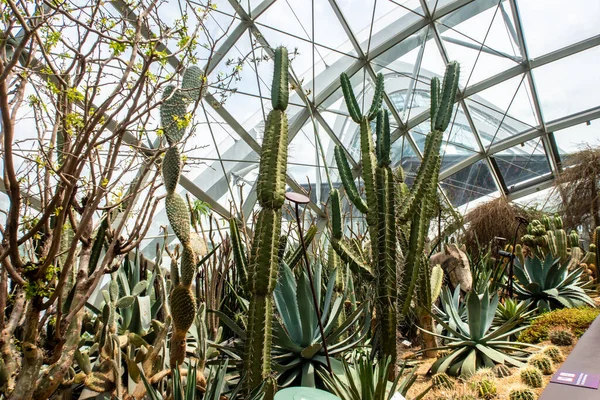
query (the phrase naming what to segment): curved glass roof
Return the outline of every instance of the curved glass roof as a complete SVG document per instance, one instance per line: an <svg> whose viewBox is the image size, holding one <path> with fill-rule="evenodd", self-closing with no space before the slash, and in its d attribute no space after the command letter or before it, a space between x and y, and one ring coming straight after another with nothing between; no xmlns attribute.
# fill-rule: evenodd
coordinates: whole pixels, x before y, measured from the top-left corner
<svg viewBox="0 0 600 400"><path fill-rule="evenodd" d="M288 182L291 191L310 190L312 212L319 216L328 197L328 184L316 139L320 140L334 185L340 185L332 155L335 144L344 145L358 167L357 126L348 117L339 84L339 73L346 72L350 77L359 101L369 105L375 74L384 73L386 90L384 105L392 113L393 160L411 176L419 165L425 137L429 130L429 80L443 74L445 63L456 59L461 65L460 91L453 122L445 135L440 185L444 198L455 206L464 206L483 197L505 196L513 200L550 188L564 158L585 142L598 144L600 133L600 80L595 78L600 62L600 2L592 0L572 0L568 3L557 0L264 0L217 1L207 23L215 36L223 36L215 58L204 69L211 75L230 69L230 60L244 59L235 91L231 91L223 105L209 92L203 101L205 113L200 108L195 117L198 124L194 138L186 143L188 160L196 162L182 181L182 191L206 201L220 216L227 217L243 203L243 215L249 216L256 203L255 188L264 118L270 107L271 61L267 58L274 46L285 45L294 55L290 71L294 87L287 112L290 120ZM155 232L167 222L162 210L155 220Z"/></svg>

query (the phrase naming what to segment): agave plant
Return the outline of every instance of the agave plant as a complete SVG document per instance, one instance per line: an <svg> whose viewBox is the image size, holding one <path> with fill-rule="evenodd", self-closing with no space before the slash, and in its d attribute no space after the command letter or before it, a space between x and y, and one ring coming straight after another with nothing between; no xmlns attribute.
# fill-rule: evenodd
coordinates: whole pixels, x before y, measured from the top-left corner
<svg viewBox="0 0 600 400"><path fill-rule="evenodd" d="M412 369L408 374L403 377L405 366L402 367L396 378L393 382L388 381L387 377L391 359L387 358L381 363L374 364L368 357L358 357L352 367L345 359L343 365L344 375L331 375L321 372L319 372L327 388L337 396L343 400L389 400L396 399L398 392L404 397L416 379L416 370ZM412 400L422 399L431 388L429 387L419 395Z"/></svg>
<svg viewBox="0 0 600 400"><path fill-rule="evenodd" d="M495 329L491 329L499 301L497 293L491 296L486 289L483 294L479 295L474 292L469 293L466 300L467 318L466 322L462 320L457 309L452 302L448 309L452 325L445 322L438 316L433 313L434 319L449 332L451 336L437 335L445 339L446 344L436 349L450 350L449 354L440 358L432 365L430 372L435 373L444 372L454 376L471 376L478 368L487 367L492 367L497 364L507 364L519 367L523 366L528 356L532 351L526 348L531 345L522 343L509 341L510 336L526 328L524 326L518 327L520 321L514 316Z"/></svg>
<svg viewBox="0 0 600 400"><path fill-rule="evenodd" d="M445 324L449 326L456 331L457 327L452 317L452 310L454 310L462 322L466 322L467 318L466 304L461 298L461 291L459 284L453 291L447 286L442 289L439 306L433 303L432 308L437 317L442 320ZM445 329L441 324L436 327L438 335L447 336L452 336L452 333Z"/></svg>
<svg viewBox="0 0 600 400"><path fill-rule="evenodd" d="M520 299L531 300L540 311L549 311L556 308L571 308L585 305L596 306L586 292L591 285L590 281L584 281L580 279L585 269L581 267L569 271L568 262L561 264L559 259L554 257L549 253L543 261L537 257L526 257L524 266L517 258L515 265L514 272L517 279L514 286L515 292Z"/></svg>
<svg viewBox="0 0 600 400"><path fill-rule="evenodd" d="M533 318L534 310L530 310L530 301L526 300L520 301L506 297L503 302L499 302L495 315L493 323L494 327L500 326L509 320L513 319L515 316L521 325L528 325Z"/></svg>
<svg viewBox="0 0 600 400"><path fill-rule="evenodd" d="M274 324L273 335L273 359L280 374L279 382L282 387L297 383L303 386L315 387L319 384L315 370L328 367L311 292L309 280L305 271L299 272L297 279L287 265L282 264L279 280L274 294L275 304L280 317L279 324ZM330 362L334 371L342 371L342 363L333 357L357 347L364 339L370 328L370 320L368 311L368 304L364 303L354 311L340 324L339 317L343 311L346 295L334 297L336 270L332 271L323 297L321 289L321 268L318 262L314 269L314 281Z"/></svg>

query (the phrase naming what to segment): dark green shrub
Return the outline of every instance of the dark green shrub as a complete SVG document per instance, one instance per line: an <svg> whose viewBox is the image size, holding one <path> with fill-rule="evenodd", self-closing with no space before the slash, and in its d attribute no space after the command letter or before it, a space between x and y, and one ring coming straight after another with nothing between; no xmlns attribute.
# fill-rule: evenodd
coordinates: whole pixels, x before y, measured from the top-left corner
<svg viewBox="0 0 600 400"><path fill-rule="evenodd" d="M527 329L522 332L519 338L519 342L532 343L538 343L548 339L548 333L551 327L564 326L571 329L574 334L578 337L582 336L594 320L600 313L599 309L588 307L581 308L561 309L540 315Z"/></svg>

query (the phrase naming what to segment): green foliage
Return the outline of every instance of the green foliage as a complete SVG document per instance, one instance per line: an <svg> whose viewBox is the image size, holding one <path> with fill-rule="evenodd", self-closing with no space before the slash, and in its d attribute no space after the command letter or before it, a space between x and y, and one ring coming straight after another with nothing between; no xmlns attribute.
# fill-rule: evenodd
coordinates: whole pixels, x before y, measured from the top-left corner
<svg viewBox="0 0 600 400"><path fill-rule="evenodd" d="M581 308L576 308L556 310L543 314L534 320L530 326L519 335L519 340L528 343L538 343L548 339L548 333L551 328L556 327L566 327L566 329L571 329L578 338L584 333L599 314L600 310L595 308L583 307Z"/></svg>
<svg viewBox="0 0 600 400"><path fill-rule="evenodd" d="M549 357L552 362L555 363L560 363L564 361L564 357L560 349L554 345L550 345L543 348L542 352L545 356Z"/></svg>
<svg viewBox="0 0 600 400"><path fill-rule="evenodd" d="M525 368L521 370L520 375L521 381L526 385L533 388L538 388L542 387L543 383L543 378L542 374L540 370L532 366Z"/></svg>
<svg viewBox="0 0 600 400"><path fill-rule="evenodd" d="M454 328L434 314L434 318L453 336L444 337L447 343L439 348L452 350L449 355L438 359L430 368L433 373L444 372L454 376L460 375L468 377L474 374L477 369L484 367L492 367L496 364L506 364L521 367L530 352L523 343L507 341L509 337L523 329L523 327L517 327L518 323L515 318L492 330L492 323L498 303L498 294L490 296L486 290L481 296L472 291L468 294L466 303L467 311L466 322L461 319L457 310L453 304L447 305Z"/></svg>
<svg viewBox="0 0 600 400"><path fill-rule="evenodd" d="M296 385L315 387L321 385L316 379L315 372L327 365L308 278L306 271L301 271L296 278L290 268L282 263L278 284L274 294L275 304L280 317L280 323L274 326L274 343L273 356L280 374L279 379L281 386ZM335 357L352 350L362 342L370 329L369 303L362 304L340 324L338 324L339 316L344 313L344 304L347 298L345 293L341 296L335 296L337 270L330 272L324 296L320 289L316 290L330 360L335 371L342 369ZM322 287L322 275L321 266L318 262L314 269L313 278L316 289Z"/></svg>
<svg viewBox="0 0 600 400"><path fill-rule="evenodd" d="M559 327L555 327L549 331L548 336L550 340L554 345L563 346L569 346L573 344L574 340L574 336L570 330L563 328Z"/></svg>
<svg viewBox="0 0 600 400"><path fill-rule="evenodd" d="M394 381L390 382L387 378L391 367L390 357L374 364L367 357L359 357L355 362L353 366L349 365L347 361L343 361L343 375L334 374L333 376L322 372L319 372L327 388L342 400L390 400L394 397L395 393L400 393L404 397L417 378L414 369L403 378L404 366ZM429 389L427 389L416 397L415 400L423 397Z"/></svg>
<svg viewBox="0 0 600 400"><path fill-rule="evenodd" d="M553 372L553 367L552 362L550 358L543 354L536 354L529 357L528 364L533 366L540 370L544 375L551 375Z"/></svg>
<svg viewBox="0 0 600 400"><path fill-rule="evenodd" d="M569 264L561 264L559 259L554 259L550 253L542 260L537 257L526 258L525 265L521 265L519 259L515 260L514 273L517 279L514 286L515 292L520 299L532 300L539 310L546 311L557 308L571 308L586 305L595 306L594 301L585 293L591 283L580 280L584 270L581 266L569 271Z"/></svg>
<svg viewBox="0 0 600 400"><path fill-rule="evenodd" d="M453 389L455 385L454 383L449 376L445 373L438 373L432 376L432 386L437 389Z"/></svg>
<svg viewBox="0 0 600 400"><path fill-rule="evenodd" d="M509 400L536 400L537 396L534 391L528 388L518 388L512 389L509 393Z"/></svg>
<svg viewBox="0 0 600 400"><path fill-rule="evenodd" d="M497 378L503 378L511 376L512 374L510 370L506 365L502 364L498 364L494 366L492 370L494 374Z"/></svg>

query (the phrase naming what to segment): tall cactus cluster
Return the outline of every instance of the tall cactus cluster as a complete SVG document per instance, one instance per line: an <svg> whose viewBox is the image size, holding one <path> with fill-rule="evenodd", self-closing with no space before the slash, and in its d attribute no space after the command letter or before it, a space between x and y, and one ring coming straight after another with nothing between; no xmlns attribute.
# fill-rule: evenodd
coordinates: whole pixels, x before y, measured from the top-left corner
<svg viewBox="0 0 600 400"><path fill-rule="evenodd" d="M187 111L188 105L200 99L203 82L203 77L201 69L195 66L187 69L183 76L181 88L170 85L165 88L163 96L163 102L160 109L161 125L169 147L165 153L162 163L163 180L167 193L165 200L165 208L168 220L182 247L181 258L181 264L179 270L176 259L171 262L171 277L172 287L169 300L173 324L173 333L171 339L170 366L174 367L181 364L185 358L186 335L195 318L196 312L196 301L191 286L196 271L197 257L191 245L190 236L190 215L188 207L185 201L176 191L183 165L179 149L177 145L182 139L185 133L189 119Z"/></svg>
<svg viewBox="0 0 600 400"><path fill-rule="evenodd" d="M391 358L393 366L397 363L396 332L398 321L398 312L407 315L419 277L424 275L430 281L426 259L423 253L425 238L436 197L438 175L441 161L440 150L444 131L449 125L458 84L459 67L456 61L448 64L443 84L435 77L431 83L431 133L427 136L423 160L410 191L404 181L404 174L400 166L393 170L391 166L391 138L388 112L381 109L384 90L384 79L382 73L377 76L372 104L366 114L362 114L347 75L341 74L341 85L348 110L352 120L360 125L360 144L362 171L366 201L361 196L354 182L354 177L345 153L340 147L336 147L335 156L338 170L348 198L361 213L365 214L371 241L372 262L368 262L354 248L350 241L344 237L340 195L334 188L331 193L332 246L342 259L373 282L376 288L377 350L380 359ZM371 123L376 120L376 143L373 139ZM403 258L404 268L398 267ZM403 254L398 252L398 242ZM428 273L422 274L424 267Z"/></svg>
<svg viewBox="0 0 600 400"><path fill-rule="evenodd" d="M562 217L556 215L552 218L545 216L540 220L534 220L527 226L527 234L521 238L522 242L530 248L538 257L543 259L549 253L555 257L560 259L561 264L568 262L570 270L585 264L586 269L597 278L597 274L596 267L599 261L598 258L596 241L598 241L598 232L600 228L596 229L593 240L587 252L580 248L579 237L578 233L574 230L567 234L563 227Z"/></svg>
<svg viewBox="0 0 600 400"><path fill-rule="evenodd" d="M257 185L257 196L261 209L258 215L248 262L248 280L247 284L250 297L248 325L244 366L247 382L247 389L251 390L266 381L267 398L271 397L275 386L275 381L271 373L272 322L273 306L272 296L277 280L279 257L278 253L281 228L281 209L285 200L285 186L287 162L288 130L288 120L285 111L287 107L289 95L288 80L288 52L283 46L275 49L274 62L274 72L271 96L273 110L269 113L265 126L265 131L262 146Z"/></svg>

